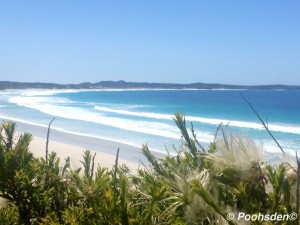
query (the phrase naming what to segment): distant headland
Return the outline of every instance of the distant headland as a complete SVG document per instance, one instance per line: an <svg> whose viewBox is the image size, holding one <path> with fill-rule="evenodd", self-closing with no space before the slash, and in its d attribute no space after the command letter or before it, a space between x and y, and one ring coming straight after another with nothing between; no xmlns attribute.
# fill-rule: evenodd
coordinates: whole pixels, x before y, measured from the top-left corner
<svg viewBox="0 0 300 225"><path fill-rule="evenodd" d="M137 82L128 82L121 80L119 81L102 81L94 83L86 82L78 84L66 84L46 83L42 83L36 82L32 83L26 82L20 82L0 81L0 89L4 90L5 89L180 89L204 89L208 90L215 89L247 89L252 90L273 89L277 90L281 89L286 90L299 90L300 86L282 85L237 85L219 84L197 83L186 84L166 83L159 83Z"/></svg>

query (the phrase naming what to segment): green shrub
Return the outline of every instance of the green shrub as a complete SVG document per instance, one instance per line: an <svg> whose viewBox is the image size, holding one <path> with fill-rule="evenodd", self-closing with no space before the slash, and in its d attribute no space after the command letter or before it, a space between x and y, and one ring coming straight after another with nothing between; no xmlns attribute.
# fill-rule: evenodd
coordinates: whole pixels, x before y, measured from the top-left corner
<svg viewBox="0 0 300 225"><path fill-rule="evenodd" d="M54 225L65 224L121 224L125 225L173 224L182 225L207 224L240 224L240 221L227 221L226 217L228 212L254 214L258 213L271 214L275 213L286 214L297 212L297 168L290 163L283 163L279 165L272 165L264 161L261 146L246 136L239 136L232 133L226 128L219 129L214 140L206 150L199 143L192 127L190 133L187 129L184 116L176 113L174 120L184 139L176 156L168 155L161 159L154 156L146 145L141 148L150 165L140 169L134 174L124 165L118 165L118 153L114 168L95 167L94 160L96 155L92 155L90 151L85 151L83 156L82 167L76 170L71 169L69 157L62 166L60 160L55 153L51 152L47 157L36 159L29 150L29 146L32 136L27 133L17 136L15 123L5 121L0 127L0 196L8 202L7 206L0 209L0 224L50 224ZM267 224L261 221L250 221L249 224ZM297 221L286 221L288 225L297 224ZM277 224L271 220L268 224Z"/></svg>

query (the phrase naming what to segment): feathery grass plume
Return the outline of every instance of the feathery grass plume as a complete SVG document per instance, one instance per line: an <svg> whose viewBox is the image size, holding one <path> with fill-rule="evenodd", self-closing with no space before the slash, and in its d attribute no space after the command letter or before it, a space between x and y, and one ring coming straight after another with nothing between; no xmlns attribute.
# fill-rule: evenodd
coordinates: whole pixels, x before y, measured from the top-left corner
<svg viewBox="0 0 300 225"><path fill-rule="evenodd" d="M217 199L214 199L212 193L212 181L208 170L204 170L200 171L194 170L185 180L184 186L186 186L185 189L189 189L190 194L192 198L185 208L185 217L187 222L194 225L199 224L223 224L218 221L224 221L219 211L216 211L215 208L217 204Z"/></svg>
<svg viewBox="0 0 300 225"><path fill-rule="evenodd" d="M218 194L219 202L222 202L233 209L237 209L237 211L243 211L249 213L255 213L259 210L263 210L268 207L267 194L265 190L266 184L266 179L263 172L263 149L262 145L256 143L246 135L240 136L233 133L227 128L223 128L216 141L216 147L215 152L207 155L207 157L211 162L211 170L216 182L215 186L218 190Z"/></svg>
<svg viewBox="0 0 300 225"><path fill-rule="evenodd" d="M208 154L208 158L211 158L214 162L214 166L219 169L233 168L239 171L247 171L254 166L261 163L263 160L263 152L264 152L262 143L257 143L252 139L245 134L241 136L237 135L233 133L227 128L223 128L221 134L217 138L215 147L216 147L216 154Z"/></svg>

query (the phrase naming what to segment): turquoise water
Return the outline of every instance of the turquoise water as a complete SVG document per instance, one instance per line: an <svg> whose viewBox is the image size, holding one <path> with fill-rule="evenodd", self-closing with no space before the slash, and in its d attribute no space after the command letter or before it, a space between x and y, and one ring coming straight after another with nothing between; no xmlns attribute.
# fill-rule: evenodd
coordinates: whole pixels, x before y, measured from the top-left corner
<svg viewBox="0 0 300 225"><path fill-rule="evenodd" d="M263 119L267 120L270 129L286 151L295 152L300 144L300 91L270 90L258 90L254 91L244 90L131 90L71 91L43 90L39 91L27 90L19 90L15 91L1 91L0 96L0 117L15 120L46 127L54 115L56 119L51 127L66 132L116 141L139 147L147 143L152 150L163 151L167 148L170 152L174 151L172 145L180 146L180 134L172 119L175 112L185 113L188 123L193 122L198 137L203 144L207 144L212 140L217 127L222 122L236 132L246 132L256 140L262 140L267 151L278 152L277 148L252 111L242 98L241 94L247 98Z"/></svg>

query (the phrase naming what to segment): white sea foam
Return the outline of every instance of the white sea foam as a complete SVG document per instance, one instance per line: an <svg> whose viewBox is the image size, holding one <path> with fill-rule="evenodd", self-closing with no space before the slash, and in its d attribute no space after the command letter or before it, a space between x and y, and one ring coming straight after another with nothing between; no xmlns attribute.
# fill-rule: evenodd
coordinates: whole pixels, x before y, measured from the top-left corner
<svg viewBox="0 0 300 225"><path fill-rule="evenodd" d="M43 95L43 97L31 95L26 97L21 96L17 96L9 98L9 102L17 104L21 106L30 107L34 105L53 104L58 104L71 103L71 101L65 98L61 98L45 97Z"/></svg>
<svg viewBox="0 0 300 225"><path fill-rule="evenodd" d="M46 89L36 90L38 89L33 89L31 90L26 90L22 91L21 96L49 96L54 95L60 93L76 93L82 91L82 90L71 89L65 90L60 90L54 89L56 90L50 89Z"/></svg>
<svg viewBox="0 0 300 225"><path fill-rule="evenodd" d="M217 125L221 123L225 124L229 124L229 126L239 127L246 128L262 130L264 129L262 125L263 124L250 122L242 121L231 120L223 119L213 119L209 118L193 117L186 117L187 120L189 120L202 123L206 123L210 124ZM268 124L268 126L269 130L279 132L287 133L300 134L300 127L296 126L288 125L286 125Z"/></svg>
<svg viewBox="0 0 300 225"><path fill-rule="evenodd" d="M164 123L153 122L132 120L125 119L106 116L80 108L55 105L50 103L57 103L57 99L40 97L22 97L18 96L10 98L10 102L17 104L21 106L27 107L38 110L44 113L54 116L70 119L85 121L91 122L114 127L126 130L142 133L161 136L171 138L178 139L179 134L173 131L177 129L175 127Z"/></svg>
<svg viewBox="0 0 300 225"><path fill-rule="evenodd" d="M165 114L161 114L149 112L136 112L124 110L117 109L113 109L106 107L95 106L94 108L97 110L104 112L116 113L118 114L134 116L141 117L156 119L166 119L170 120L172 119L172 115Z"/></svg>
<svg viewBox="0 0 300 225"><path fill-rule="evenodd" d="M226 124L224 125L229 124L230 126L237 127L255 129L262 130L264 129L262 125L262 124L251 122L233 120L221 119L208 118L191 116L186 116L186 120L189 121L202 123L214 125L218 125L221 123ZM95 109L103 112L107 112L126 115L141 117L156 119L160 119L171 120L174 116L170 114L163 114L148 112L137 112L117 109L113 109L106 107L94 106ZM287 133L300 134L300 127L289 125L268 124L268 128L272 131Z"/></svg>

